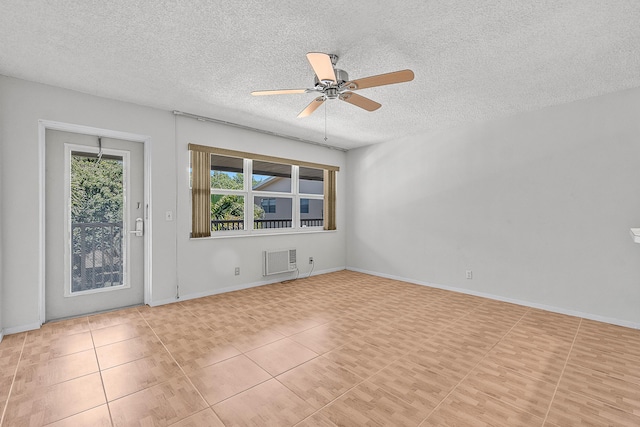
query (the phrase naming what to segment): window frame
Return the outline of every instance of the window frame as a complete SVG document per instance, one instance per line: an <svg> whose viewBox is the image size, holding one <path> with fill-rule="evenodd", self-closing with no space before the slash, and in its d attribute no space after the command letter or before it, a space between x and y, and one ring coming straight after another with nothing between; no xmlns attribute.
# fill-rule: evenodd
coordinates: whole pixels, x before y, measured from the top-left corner
<svg viewBox="0 0 640 427"><path fill-rule="evenodd" d="M324 206L331 202L335 207L335 186L329 187L324 182L322 194L314 194L300 193L299 172L301 166L313 168L323 171L325 181L327 176L333 174L335 181L335 173L339 171L339 167L267 156L211 147L189 144L189 151L196 151L223 156L243 158L243 190L218 189L210 188L211 195L238 195L244 197L244 230L222 230L212 231L209 226L210 235L190 238L214 237L213 238L268 234L282 234L306 232L332 231L336 229L335 224L335 209L334 207L333 228L327 228L327 209L323 207L323 226L301 226L300 199L313 199L323 201ZM280 198L291 199L291 227L256 229L254 225L254 201L256 197L263 198ZM288 165L291 169L291 192L256 190L252 189L253 175L253 163L257 161ZM327 195L327 188L333 188L333 194ZM192 219L194 209L192 203ZM328 202L327 198L334 199Z"/></svg>

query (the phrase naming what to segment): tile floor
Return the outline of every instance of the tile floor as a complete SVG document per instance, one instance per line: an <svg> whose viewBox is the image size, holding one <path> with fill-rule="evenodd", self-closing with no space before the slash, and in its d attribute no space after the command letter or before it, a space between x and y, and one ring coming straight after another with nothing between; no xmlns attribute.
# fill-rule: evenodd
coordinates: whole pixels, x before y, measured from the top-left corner
<svg viewBox="0 0 640 427"><path fill-rule="evenodd" d="M640 331L348 271L340 272L152 308L146 306L47 324L37 331L6 336L0 345L0 412L3 426L326 426L424 426L463 425L546 426L593 425L640 426Z"/></svg>

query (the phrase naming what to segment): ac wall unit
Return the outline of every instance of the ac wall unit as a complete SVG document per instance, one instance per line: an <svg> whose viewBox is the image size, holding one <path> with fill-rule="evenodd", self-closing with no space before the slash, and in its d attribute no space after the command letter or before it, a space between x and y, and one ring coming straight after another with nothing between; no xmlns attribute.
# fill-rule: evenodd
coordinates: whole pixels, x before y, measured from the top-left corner
<svg viewBox="0 0 640 427"><path fill-rule="evenodd" d="M263 276L289 272L296 270L296 249L285 249L283 250L269 250L263 252Z"/></svg>

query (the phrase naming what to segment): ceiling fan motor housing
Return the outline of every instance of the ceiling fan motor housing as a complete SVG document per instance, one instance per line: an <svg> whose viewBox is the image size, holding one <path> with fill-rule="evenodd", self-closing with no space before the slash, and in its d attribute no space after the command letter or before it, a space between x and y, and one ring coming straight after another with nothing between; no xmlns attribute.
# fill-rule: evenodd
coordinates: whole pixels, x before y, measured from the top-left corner
<svg viewBox="0 0 640 427"><path fill-rule="evenodd" d="M334 86L338 86L343 83L349 81L348 73L345 71L341 69L334 69L335 74L337 83L329 82L328 88L329 87ZM319 86L327 87L327 85L324 81L322 82L319 80L317 76L314 76L314 86Z"/></svg>

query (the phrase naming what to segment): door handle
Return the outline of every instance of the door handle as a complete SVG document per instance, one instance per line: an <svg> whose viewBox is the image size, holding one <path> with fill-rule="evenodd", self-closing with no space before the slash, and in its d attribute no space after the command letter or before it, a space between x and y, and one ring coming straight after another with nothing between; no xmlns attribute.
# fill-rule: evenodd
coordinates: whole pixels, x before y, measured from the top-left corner
<svg viewBox="0 0 640 427"><path fill-rule="evenodd" d="M136 218L135 223L135 230L134 230L129 233L133 234L138 237L142 237L143 235L144 226L143 219L141 218Z"/></svg>

